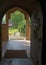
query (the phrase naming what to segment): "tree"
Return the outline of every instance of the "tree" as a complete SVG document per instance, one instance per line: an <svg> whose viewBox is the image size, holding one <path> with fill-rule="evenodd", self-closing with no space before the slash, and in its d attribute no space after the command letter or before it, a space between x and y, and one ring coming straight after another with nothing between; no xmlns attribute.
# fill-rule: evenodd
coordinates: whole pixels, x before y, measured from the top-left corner
<svg viewBox="0 0 46 65"><path fill-rule="evenodd" d="M14 27L14 28L18 28L19 23L24 20L25 17L23 13L22 13L18 10L16 11L15 12L11 14L11 20L13 21Z"/></svg>
<svg viewBox="0 0 46 65"><path fill-rule="evenodd" d="M26 20L24 20L20 22L18 27L18 31L23 35L25 36L26 32Z"/></svg>
<svg viewBox="0 0 46 65"><path fill-rule="evenodd" d="M25 35L26 31L26 24L25 15L20 11L19 10L15 11L15 12L11 14L11 19L13 22L13 24L14 28L18 28L18 31L23 35Z"/></svg>

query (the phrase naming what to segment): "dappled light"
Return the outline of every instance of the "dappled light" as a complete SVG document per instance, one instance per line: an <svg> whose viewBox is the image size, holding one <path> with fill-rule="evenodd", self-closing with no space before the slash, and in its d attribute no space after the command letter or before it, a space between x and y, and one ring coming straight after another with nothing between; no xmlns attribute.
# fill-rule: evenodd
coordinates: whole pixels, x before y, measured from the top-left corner
<svg viewBox="0 0 46 65"><path fill-rule="evenodd" d="M9 27L9 40L12 39L20 39L18 40L26 39L26 23L25 16L21 11L17 10L16 11L10 14L10 18L9 23L10 24Z"/></svg>

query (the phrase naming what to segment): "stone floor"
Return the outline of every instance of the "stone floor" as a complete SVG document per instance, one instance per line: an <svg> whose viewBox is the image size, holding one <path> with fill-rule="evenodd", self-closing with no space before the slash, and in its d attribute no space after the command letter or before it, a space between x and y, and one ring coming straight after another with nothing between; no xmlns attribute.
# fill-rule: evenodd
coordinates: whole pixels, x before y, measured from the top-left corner
<svg viewBox="0 0 46 65"><path fill-rule="evenodd" d="M13 58L7 59L9 58L5 59L3 58L1 62L0 61L0 65L33 65L33 62L31 58L30 57L30 52L31 42L26 40L9 40L7 46L6 47L7 49L5 50L26 50L28 57L29 58ZM2 53L4 51L3 49Z"/></svg>
<svg viewBox="0 0 46 65"><path fill-rule="evenodd" d="M16 59L13 58L11 59L3 59L0 63L0 65L33 65L33 64L32 60L28 58L29 59L23 58L25 59L21 58L23 59L18 59L14 58Z"/></svg>
<svg viewBox="0 0 46 65"><path fill-rule="evenodd" d="M5 51L8 50L26 50L28 57L30 57L30 50L31 42L27 40L9 40L6 46L4 46L6 47L2 49L2 56L4 56Z"/></svg>

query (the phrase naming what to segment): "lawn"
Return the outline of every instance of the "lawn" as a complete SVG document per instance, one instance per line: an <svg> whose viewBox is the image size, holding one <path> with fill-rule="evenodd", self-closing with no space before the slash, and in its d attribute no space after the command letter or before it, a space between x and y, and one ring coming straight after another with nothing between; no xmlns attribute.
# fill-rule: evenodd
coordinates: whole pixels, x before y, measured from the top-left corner
<svg viewBox="0 0 46 65"><path fill-rule="evenodd" d="M9 35L13 34L14 33L18 32L18 29L9 29Z"/></svg>

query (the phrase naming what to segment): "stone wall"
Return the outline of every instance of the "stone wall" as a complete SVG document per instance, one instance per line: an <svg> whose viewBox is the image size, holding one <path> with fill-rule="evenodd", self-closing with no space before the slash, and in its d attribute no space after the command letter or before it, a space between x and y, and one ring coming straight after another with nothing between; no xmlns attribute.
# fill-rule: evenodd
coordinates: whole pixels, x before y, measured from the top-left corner
<svg viewBox="0 0 46 65"><path fill-rule="evenodd" d="M1 29L2 41L3 44L2 44L4 47L4 43L8 41L8 20L7 22L8 16L6 14L6 23L5 24L1 24ZM2 22L2 21L1 20L1 22Z"/></svg>
<svg viewBox="0 0 46 65"><path fill-rule="evenodd" d="M29 21L29 15L27 13L26 18L26 40L31 40L31 27Z"/></svg>
<svg viewBox="0 0 46 65"><path fill-rule="evenodd" d="M8 41L8 25L6 21L6 24L1 24L1 27L2 31L1 29L2 34L1 32L2 38L1 36L2 40L1 38L2 44L2 57L3 57L6 50L6 46Z"/></svg>
<svg viewBox="0 0 46 65"><path fill-rule="evenodd" d="M7 24L2 24L2 32L1 30L2 34L2 58L4 55L6 50L6 46L8 41L8 29Z"/></svg>
<svg viewBox="0 0 46 65"><path fill-rule="evenodd" d="M29 13L30 16L32 17L33 20L33 16L31 16L32 10L35 7L35 5L37 6L36 3L38 2L36 0L28 0L26 1L26 0L24 0L22 1L22 0L13 0L11 1L11 0L6 0L4 1L4 0L1 0L0 3L1 6L0 6L0 30L2 30L2 28L1 28L1 20L4 13L6 13L7 10L9 10L10 8L18 6L17 7L19 7L23 9ZM33 37L36 37L34 36L33 28L35 28L33 26L31 27L32 28L31 30L32 30L31 34L32 33L32 44L31 45L32 47L31 47L32 49L31 48L32 56L34 61L36 62L37 61L37 65L38 65L39 62L39 65L41 65L41 50L43 49L41 48L42 47L42 40L40 40L40 39L42 39L42 38L39 38L39 41ZM43 20L42 20L42 11L40 10L41 8L39 10L41 12L39 13L40 21L41 22L40 30L38 31L40 35L39 35L41 37L42 35L41 33L42 33L42 22ZM2 42L0 41L0 60L2 59L2 48L1 47L2 47ZM1 40L1 31L0 31L0 40ZM34 1L32 2L32 1ZM32 15L34 14L34 13ZM32 20L32 21L34 21ZM40 1L41 1L41 0ZM36 2L36 3L35 2ZM40 31L40 32L39 31ZM39 48L40 47L40 48Z"/></svg>
<svg viewBox="0 0 46 65"><path fill-rule="evenodd" d="M32 37L31 35L31 43L32 41L31 46L31 53L33 60L35 63L35 65L41 65L41 61L42 51L42 39L43 29L42 31L43 27L42 29L43 25L43 16L42 18L43 14L42 16L42 10L40 6L41 5L37 3L35 7L32 12L31 19L32 23L31 30Z"/></svg>
<svg viewBox="0 0 46 65"><path fill-rule="evenodd" d="M7 33L7 25L6 24L2 24L2 42L7 42L8 38Z"/></svg>

